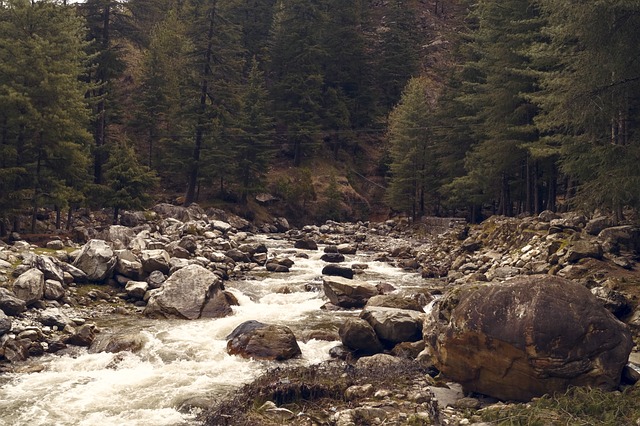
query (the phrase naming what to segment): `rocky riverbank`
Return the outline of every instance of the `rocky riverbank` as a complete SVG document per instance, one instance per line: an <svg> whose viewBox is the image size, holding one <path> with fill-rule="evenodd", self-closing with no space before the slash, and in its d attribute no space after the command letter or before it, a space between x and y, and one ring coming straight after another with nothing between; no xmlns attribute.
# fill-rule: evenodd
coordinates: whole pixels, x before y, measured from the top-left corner
<svg viewBox="0 0 640 426"><path fill-rule="evenodd" d="M639 339L640 313L637 307L639 276L636 269L640 230L632 225L614 226L606 219L545 212L537 217L521 219L494 217L475 227L453 219L414 224L399 219L378 223L335 223L291 229L284 218L258 228L243 219L215 210L158 205L152 211L124 213L121 225L97 227L88 222L65 238L31 244L14 235L12 243L0 246L0 345L0 364L5 371L38 370L37 363L22 363L46 353L74 351L74 347L85 346L94 351L133 351L144 343L135 337L109 342L96 338L103 319L119 315L182 318L217 318L227 315L237 301L224 287L225 281L256 269L285 274L295 261L287 252L269 252L264 245L250 242L253 233L275 233L302 250L317 250L319 245L324 247L323 291L328 301L323 309L350 309L361 313L332 333L309 330L309 334L343 341L331 353L336 357L331 363L303 372L278 372L275 377L261 379L244 390L266 407L245 406L246 423L226 405L212 408L204 417L209 424L223 424L224 416L234 415L228 424L279 424L284 421L293 424L469 424L483 421L477 410L500 408L496 400L468 392L481 391L508 401L515 394L503 393L507 382L484 384L456 375L452 365L474 366L462 358L453 361L438 351L452 343L432 338L429 333L445 312L446 320L462 315L459 288L471 288L473 294L526 275L534 282L546 282L548 276L570 281L588 293L577 296L579 300L594 299L630 330L626 346ZM344 263L344 258L357 252L371 252L373 259L422 275L424 284L410 292L398 293L393 282L371 284L359 278L369 265ZM287 329L263 339L269 325L254 325L243 330L261 334L261 347L275 359L299 353ZM591 374L597 382L603 377L587 367L602 350L571 355L574 368L555 367L566 379L559 386L590 383L581 377ZM489 346L488 356L506 360L532 356L530 350L514 355L519 342L509 340L509 347ZM257 356L236 342L255 343L253 335L232 339L235 353ZM508 328L524 315L516 303L506 316ZM289 346L274 354L270 346L279 334L286 337ZM422 308L440 296L451 304L437 303L431 321ZM544 342L536 340L535 360L551 359L558 354L543 355ZM634 383L637 375L631 365L624 368L624 386ZM482 326L480 341L493 341L496 331ZM447 382L438 372L447 371L465 386ZM578 318L576 332L583 338L580 327L588 318ZM532 395L554 387L543 383ZM620 373L615 361L612 366L613 376ZM609 344L596 339L595 347ZM559 304L553 312L566 310ZM614 379L610 388L620 386ZM483 353L481 345L473 353ZM531 307L529 298L522 306Z"/></svg>

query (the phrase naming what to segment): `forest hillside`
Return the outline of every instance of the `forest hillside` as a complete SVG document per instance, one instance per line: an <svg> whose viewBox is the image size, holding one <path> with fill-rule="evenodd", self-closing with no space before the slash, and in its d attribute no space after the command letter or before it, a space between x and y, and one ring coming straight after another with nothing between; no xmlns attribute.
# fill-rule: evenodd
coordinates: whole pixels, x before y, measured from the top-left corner
<svg viewBox="0 0 640 426"><path fill-rule="evenodd" d="M608 213L617 220L633 219L640 204L639 147L640 65L639 46L640 4L629 0L592 1L587 4L533 0L490 1L486 0L309 0L88 0L84 2L0 0L0 232L40 232L69 225L77 208L110 209L115 222L123 209L138 209L158 201L223 207L254 221L272 215L284 216L298 224L335 220L356 220L400 214L416 219L426 215L464 216L476 222L489 214L516 215L562 210Z"/></svg>

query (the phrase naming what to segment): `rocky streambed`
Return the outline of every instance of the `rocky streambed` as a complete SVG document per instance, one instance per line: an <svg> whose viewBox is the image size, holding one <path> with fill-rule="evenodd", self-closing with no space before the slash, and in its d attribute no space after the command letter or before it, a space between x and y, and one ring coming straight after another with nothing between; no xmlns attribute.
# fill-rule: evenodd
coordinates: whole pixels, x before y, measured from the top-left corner
<svg viewBox="0 0 640 426"><path fill-rule="evenodd" d="M75 228L72 239L51 240L38 247L18 239L0 248L0 340L1 344L0 411L10 424L282 424L466 424L482 421L475 411L502 401L525 400L572 386L594 386L609 391L632 384L638 379L632 364L626 365L638 328L636 263L640 232L633 225L614 226L605 219L547 212L527 219L493 218L472 228L459 221L438 221L439 228L397 220L380 223L335 223L291 229L284 218L258 228L240 218L215 210L158 205L152 211L123 214L123 225ZM239 398L254 403L243 407L245 418L225 404L242 384L267 373ZM296 375L282 368L303 368ZM304 401L317 407L310 411Z"/></svg>

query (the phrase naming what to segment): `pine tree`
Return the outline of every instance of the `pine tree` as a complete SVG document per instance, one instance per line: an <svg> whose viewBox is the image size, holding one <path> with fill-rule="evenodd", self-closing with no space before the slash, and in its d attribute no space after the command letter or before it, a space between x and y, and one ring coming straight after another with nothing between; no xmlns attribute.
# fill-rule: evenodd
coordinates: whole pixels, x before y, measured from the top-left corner
<svg viewBox="0 0 640 426"><path fill-rule="evenodd" d="M47 1L31 3L23 0L11 0L0 5L0 65L0 122L2 126L2 165L3 185L8 191L2 193L0 205L6 208L13 201L29 198L32 210L31 231L35 230L37 209L44 205L65 207L68 199L76 198L86 177L87 156L86 145L90 137L86 130L89 114L84 96L88 87L78 79L84 73L87 62L82 21L68 8ZM19 200L15 206L22 207ZM2 215L6 216L8 212L3 210Z"/></svg>
<svg viewBox="0 0 640 426"><path fill-rule="evenodd" d="M185 120L189 100L197 96L194 90L189 88L188 81L189 66L188 55L193 49L192 44L187 36L185 19L177 9L171 9L163 20L154 26L149 37L149 46L144 55L141 80L141 93L137 99L137 110L134 125L141 139L146 140L146 164L159 172L169 180L175 181L179 179L183 164L178 160L188 157L188 153L181 152L176 148L187 145L189 134L188 120Z"/></svg>
<svg viewBox="0 0 640 426"><path fill-rule="evenodd" d="M471 108L461 119L469 125L475 142L465 157L466 176L456 179L447 189L453 194L471 194L475 192L474 203L496 203L498 214L513 215L515 205L521 210L532 210L532 198L527 196L529 183L526 166L528 161L527 146L537 140L538 133L533 121L538 109L527 96L536 90L536 78L523 71L529 68L528 58L524 53L538 25L536 9L531 7L527 0L513 0L508 2L481 1L474 12L478 27L474 33L472 47L474 51L469 68L469 78L463 84L459 100Z"/></svg>
<svg viewBox="0 0 640 426"><path fill-rule="evenodd" d="M265 87L264 76L255 57L251 62L251 66L246 84L242 101L241 119L239 121L239 129L238 142L234 148L237 167L236 171L241 190L241 202L246 202L249 194L255 193L260 189L266 172L273 154L273 145L274 127L273 120L269 114L270 110L268 99L268 93Z"/></svg>
<svg viewBox="0 0 640 426"><path fill-rule="evenodd" d="M106 164L106 170L105 177L108 188L107 205L113 207L114 211L113 221L115 225L118 221L120 211L124 209L140 209L146 207L146 204L153 198L149 195L150 191L158 182L156 173L146 166L139 164L135 151L128 143L123 141L112 145L110 152L109 159Z"/></svg>
<svg viewBox="0 0 640 426"><path fill-rule="evenodd" d="M434 107L434 101L431 84L424 76L410 79L402 96L401 101L391 113L389 119L388 141L391 160L390 168L391 176L385 197L388 206L395 210L411 214L414 219L425 214L428 206L437 208L437 178L436 174L437 166L433 151L433 137L431 131L431 120Z"/></svg>
<svg viewBox="0 0 640 426"><path fill-rule="evenodd" d="M611 2L597 1L586 4L561 3L539 0L548 23L544 31L549 37L549 43L541 43L534 53L536 58L548 57L550 64L542 74L542 92L534 99L543 111L537 121L544 134L547 145L561 152L561 170L579 184L577 197L571 201L574 206L589 210L598 208L613 211L620 220L623 206L640 208L640 176L637 165L640 154L640 141L637 130L639 122L635 118L640 107L640 64L637 58L637 47L640 41L640 6L635 2L621 0Z"/></svg>
<svg viewBox="0 0 640 426"><path fill-rule="evenodd" d="M269 77L272 82L270 87L276 113L276 121L285 142L292 145L293 163L296 167L301 165L303 157L310 155L322 136L320 119L323 102L323 92L324 80L323 65L326 60L327 54L322 45L322 29L326 19L326 13L323 2L319 0L306 1L298 0L280 0L276 3L274 15L274 24L271 41Z"/></svg>
<svg viewBox="0 0 640 426"><path fill-rule="evenodd" d="M240 108L239 90L243 63L243 51L240 44L240 29L238 17L233 15L233 2L227 2L194 0L191 10L192 24L189 32L194 48L193 61L190 65L195 72L195 78L192 82L193 86L198 88L198 94L194 101L191 116L186 118L194 125L191 155L187 162L187 187L184 204L189 204L197 200L197 190L201 179L205 178L210 182L219 178L221 192L224 192L224 178L233 173L233 147L229 146L231 128L236 128L235 118Z"/></svg>
<svg viewBox="0 0 640 426"><path fill-rule="evenodd" d="M382 114L386 114L399 101L405 86L410 78L419 75L421 59L420 54L421 40L416 10L411 6L409 1L403 0L394 0L387 4L383 21L375 33L379 35L374 46L377 59L376 72L376 85L379 91L378 98Z"/></svg>

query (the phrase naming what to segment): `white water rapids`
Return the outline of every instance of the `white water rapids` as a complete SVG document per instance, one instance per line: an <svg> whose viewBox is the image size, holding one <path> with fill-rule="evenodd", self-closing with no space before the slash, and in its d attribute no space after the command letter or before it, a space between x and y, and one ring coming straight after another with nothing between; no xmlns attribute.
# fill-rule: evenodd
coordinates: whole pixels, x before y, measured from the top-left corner
<svg viewBox="0 0 640 426"><path fill-rule="evenodd" d="M345 317L355 312L327 312L319 309L326 301L322 291L304 291L304 285L310 283L321 290L322 251L305 251L311 258L295 257L296 250L282 248L287 242L262 238L269 248L269 254L286 251L296 263L287 274L266 273L263 267L249 273L246 279L225 282L226 288L238 298L241 306L234 307L234 314L226 318L189 321L130 318L101 325L103 332L142 333L148 341L139 353L89 353L83 349L71 355L48 355L31 361L44 365L43 371L31 373L13 373L0 376L0 426L95 426L164 426L197 425L195 413L178 409L186 401L219 399L278 363L249 360L227 354L225 337L242 322L252 320L289 326L297 336L303 357L284 363L292 365L313 365L329 358L328 351L339 342L312 340L305 343L299 338L305 330L314 329L336 330ZM421 278L381 262L370 262L365 253L347 257L346 265L356 262L370 265L361 278L374 283L386 281L397 287L413 287L419 284ZM292 293L284 294L275 291L284 286L290 287Z"/></svg>

